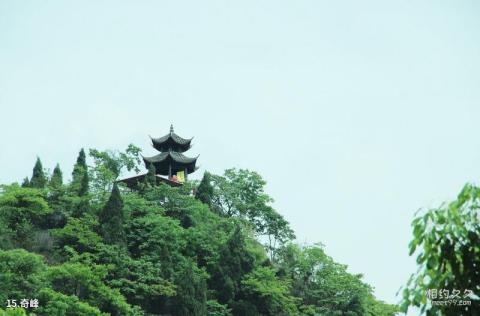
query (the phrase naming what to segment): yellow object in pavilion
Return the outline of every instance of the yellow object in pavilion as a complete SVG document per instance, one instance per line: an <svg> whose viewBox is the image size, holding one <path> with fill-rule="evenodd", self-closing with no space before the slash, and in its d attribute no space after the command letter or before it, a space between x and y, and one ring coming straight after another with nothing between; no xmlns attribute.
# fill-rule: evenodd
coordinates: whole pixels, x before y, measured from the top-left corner
<svg viewBox="0 0 480 316"><path fill-rule="evenodd" d="M178 171L176 175L177 175L177 181L179 182L183 182L181 183L185 182L185 175L184 171Z"/></svg>

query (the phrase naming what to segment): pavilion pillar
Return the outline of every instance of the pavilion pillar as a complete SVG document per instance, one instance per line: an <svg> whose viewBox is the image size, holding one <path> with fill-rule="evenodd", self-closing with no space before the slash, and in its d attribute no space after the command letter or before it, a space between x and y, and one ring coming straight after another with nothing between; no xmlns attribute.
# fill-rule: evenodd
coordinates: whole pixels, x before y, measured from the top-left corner
<svg viewBox="0 0 480 316"><path fill-rule="evenodd" d="M188 179L188 168L185 168L184 171L185 183Z"/></svg>
<svg viewBox="0 0 480 316"><path fill-rule="evenodd" d="M172 167L170 162L169 165L169 169L168 173L169 175L169 179L173 178L172 177Z"/></svg>

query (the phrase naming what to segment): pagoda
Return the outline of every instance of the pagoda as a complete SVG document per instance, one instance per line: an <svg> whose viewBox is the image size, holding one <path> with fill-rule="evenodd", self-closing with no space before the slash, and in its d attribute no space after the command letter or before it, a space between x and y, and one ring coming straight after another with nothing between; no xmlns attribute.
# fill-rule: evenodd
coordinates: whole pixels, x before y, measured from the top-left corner
<svg viewBox="0 0 480 316"><path fill-rule="evenodd" d="M150 157L146 157L142 156L144 162L147 169L152 165L155 167L157 182L164 182L173 186L177 186L188 180L188 175L194 172L198 169L196 163L198 156L193 158L187 157L183 153L190 149L192 146L191 142L193 138L187 139L181 137L174 132L173 124L171 125L169 133L159 138L153 138L150 136L152 142L152 146L159 152L158 154ZM133 188L137 187L139 182L143 181L147 174L143 174L128 178L119 181L126 183L128 187Z"/></svg>
<svg viewBox="0 0 480 316"><path fill-rule="evenodd" d="M147 169L151 163L155 166L156 173L160 175L168 176L168 179L172 180L173 176L183 173L186 181L189 175L197 170L196 163L198 156L194 158L190 158L182 154L191 148L191 142L192 138L186 139L179 136L174 132L173 125L171 125L169 133L162 137L158 138L151 138L153 147L161 153L151 157L143 157Z"/></svg>

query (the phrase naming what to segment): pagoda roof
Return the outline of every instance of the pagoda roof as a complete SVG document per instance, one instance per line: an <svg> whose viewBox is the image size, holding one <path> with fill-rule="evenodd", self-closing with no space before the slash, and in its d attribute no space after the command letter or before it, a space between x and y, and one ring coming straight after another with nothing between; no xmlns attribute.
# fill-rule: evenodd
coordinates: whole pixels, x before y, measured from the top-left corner
<svg viewBox="0 0 480 316"><path fill-rule="evenodd" d="M154 138L150 137L152 141L153 147L160 151L166 151L170 149L177 151L183 152L187 150L191 147L191 142L193 138L187 139L181 137L174 132L173 125L171 125L169 133L163 136L158 138Z"/></svg>
<svg viewBox="0 0 480 316"><path fill-rule="evenodd" d="M115 182L122 182L126 184L128 188L134 189L138 189L139 184L144 182L147 175L147 173L143 174L137 175L134 176L118 180ZM183 183L175 181L173 181L167 178L165 178L159 175L155 175L157 182L164 183L165 183L171 186L179 186L183 185Z"/></svg>
<svg viewBox="0 0 480 316"><path fill-rule="evenodd" d="M168 152L163 152L154 156L150 157L143 157L143 160L147 163L155 163L153 164L161 163L170 159L177 163L184 164L188 164L195 163L199 156L192 158L186 156L181 153L176 152L172 151L166 151Z"/></svg>
<svg viewBox="0 0 480 316"><path fill-rule="evenodd" d="M168 152L163 152L152 157L143 157L144 162L147 167L151 164L155 165L156 174L167 175L171 175L176 173L180 171L187 171L188 175L194 172L199 168L196 167L196 163L198 156L193 158L187 157L180 153L172 151L166 151Z"/></svg>

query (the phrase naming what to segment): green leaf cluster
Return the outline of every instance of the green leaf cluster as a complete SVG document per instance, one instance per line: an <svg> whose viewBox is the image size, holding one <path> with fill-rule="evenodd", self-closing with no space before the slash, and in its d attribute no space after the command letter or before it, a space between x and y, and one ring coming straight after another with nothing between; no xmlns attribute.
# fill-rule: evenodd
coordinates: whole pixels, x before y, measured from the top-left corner
<svg viewBox="0 0 480 316"><path fill-rule="evenodd" d="M437 208L418 212L412 223L413 238L409 245L409 255L417 254L416 259L418 270L411 276L403 290L402 310L407 311L409 306L416 306L421 308L422 312L439 315L475 315L473 311L480 310L480 301L478 297L471 297L472 306L433 306L426 296L428 289L441 290L448 290L450 294L454 289L460 290L463 294L466 289L478 294L480 290L480 275L478 267L480 266L480 219L479 215L480 201L480 188L472 184L468 184L463 187L456 200L449 203L444 203Z"/></svg>

